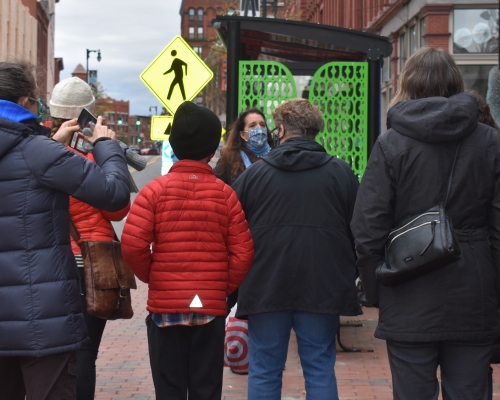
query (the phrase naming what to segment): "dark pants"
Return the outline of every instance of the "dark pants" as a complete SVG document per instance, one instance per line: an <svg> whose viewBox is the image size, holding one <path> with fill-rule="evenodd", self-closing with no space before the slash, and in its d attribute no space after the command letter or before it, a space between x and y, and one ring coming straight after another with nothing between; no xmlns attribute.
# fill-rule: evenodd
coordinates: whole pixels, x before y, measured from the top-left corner
<svg viewBox="0 0 500 400"><path fill-rule="evenodd" d="M439 385L436 373L439 365L441 372L441 383L444 400L486 400L488 393L488 384L489 362L493 341L481 342L448 341L416 343L387 341L387 346L393 382L394 400L433 400L438 399L439 391Z"/></svg>
<svg viewBox="0 0 500 400"><path fill-rule="evenodd" d="M147 322L149 353L153 379L157 399L166 400L217 400L221 400L222 388L224 351L225 317L217 317L208 324L193 327L185 326L173 326L160 328L148 317Z"/></svg>
<svg viewBox="0 0 500 400"><path fill-rule="evenodd" d="M85 291L82 285L80 287L83 312L88 332L88 337L84 341L81 348L77 352L77 364L78 368L77 389L77 400L93 400L95 396L96 376L96 361L101 340L106 324L106 320L91 316L87 313ZM78 272L80 283L84 283L84 273L83 268L78 268Z"/></svg>
<svg viewBox="0 0 500 400"><path fill-rule="evenodd" d="M63 399L71 400L76 398L76 377L77 373L76 360L76 352L67 352L41 357L0 357L0 398L11 400L24 400L26 395L26 400L59 400Z"/></svg>

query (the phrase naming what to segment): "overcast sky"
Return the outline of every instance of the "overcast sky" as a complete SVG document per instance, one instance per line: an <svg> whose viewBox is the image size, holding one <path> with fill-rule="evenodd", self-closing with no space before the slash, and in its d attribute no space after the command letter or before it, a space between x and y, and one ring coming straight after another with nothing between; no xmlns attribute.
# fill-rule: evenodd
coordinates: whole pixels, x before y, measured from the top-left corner
<svg viewBox="0 0 500 400"><path fill-rule="evenodd" d="M91 53L89 60L89 70L98 69L98 80L110 97L120 100L130 100L130 115L149 115L149 106L158 106L158 112L161 112L161 104L140 79L140 74L163 49L175 35L180 35L180 17L179 12L181 0L61 0L56 6L55 45L55 57L63 57L64 69L61 73L61 79L68 78L79 63L86 67L86 49L94 50L101 49L102 61L97 63L97 53Z"/></svg>

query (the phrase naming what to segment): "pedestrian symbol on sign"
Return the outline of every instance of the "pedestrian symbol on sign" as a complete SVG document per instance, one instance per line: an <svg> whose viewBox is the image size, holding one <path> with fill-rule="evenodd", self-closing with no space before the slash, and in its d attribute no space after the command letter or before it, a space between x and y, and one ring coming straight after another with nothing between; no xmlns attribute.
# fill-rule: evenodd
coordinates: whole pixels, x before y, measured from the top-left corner
<svg viewBox="0 0 500 400"><path fill-rule="evenodd" d="M150 136L151 140L161 141L168 140L171 133L173 118L172 116L153 116L152 119Z"/></svg>
<svg viewBox="0 0 500 400"><path fill-rule="evenodd" d="M141 79L148 87L165 107L170 114L174 115L178 107L185 101L191 101L198 95L203 88L213 78L213 73L188 43L181 36L176 36L148 66L141 74ZM155 135L163 135L167 126L166 124L160 133L155 132Z"/></svg>
<svg viewBox="0 0 500 400"><path fill-rule="evenodd" d="M179 58L175 58L172 62L171 68L162 75L170 74L173 70L175 76L170 86L167 98L170 101L172 94L175 85L179 85L179 86L184 102L186 98L184 87L183 78L184 78L183 67L185 68L185 74L187 77L187 64ZM177 55L177 50L172 50L171 54L174 58Z"/></svg>
<svg viewBox="0 0 500 400"><path fill-rule="evenodd" d="M172 127L171 123L169 123L164 133L165 136L167 136L171 134L171 127Z"/></svg>

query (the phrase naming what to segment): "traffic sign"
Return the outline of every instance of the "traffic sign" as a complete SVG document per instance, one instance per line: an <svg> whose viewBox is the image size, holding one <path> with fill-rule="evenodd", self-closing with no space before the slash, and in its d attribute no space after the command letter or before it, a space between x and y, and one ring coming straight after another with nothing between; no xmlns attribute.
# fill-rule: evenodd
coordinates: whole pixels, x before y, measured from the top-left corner
<svg viewBox="0 0 500 400"><path fill-rule="evenodd" d="M202 89L213 77L213 73L194 51L188 43L181 36L176 36L142 73L140 78L166 108L169 112L173 115L181 103L193 100Z"/></svg>
<svg viewBox="0 0 500 400"><path fill-rule="evenodd" d="M173 116L153 116L152 119L150 136L151 140L158 140L156 141L164 140L168 140L171 130L173 120Z"/></svg>
<svg viewBox="0 0 500 400"><path fill-rule="evenodd" d="M151 140L159 141L168 140L170 135L174 116L153 116L152 119L150 136ZM224 139L224 135L226 131L224 127L222 127L221 136L221 141L225 140Z"/></svg>

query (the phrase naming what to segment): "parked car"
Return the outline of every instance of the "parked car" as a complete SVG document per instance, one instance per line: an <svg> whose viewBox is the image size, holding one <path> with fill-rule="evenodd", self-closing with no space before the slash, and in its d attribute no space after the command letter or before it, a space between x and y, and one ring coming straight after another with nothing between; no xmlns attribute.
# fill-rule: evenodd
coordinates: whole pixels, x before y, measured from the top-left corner
<svg viewBox="0 0 500 400"><path fill-rule="evenodd" d="M130 147L129 145L129 151L136 152L134 153L140 154L140 151L139 146L135 145L131 145Z"/></svg>
<svg viewBox="0 0 500 400"><path fill-rule="evenodd" d="M159 155L159 151L155 148L144 148L140 150L140 154L143 155Z"/></svg>

